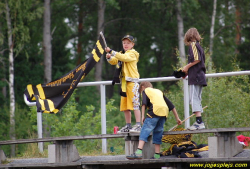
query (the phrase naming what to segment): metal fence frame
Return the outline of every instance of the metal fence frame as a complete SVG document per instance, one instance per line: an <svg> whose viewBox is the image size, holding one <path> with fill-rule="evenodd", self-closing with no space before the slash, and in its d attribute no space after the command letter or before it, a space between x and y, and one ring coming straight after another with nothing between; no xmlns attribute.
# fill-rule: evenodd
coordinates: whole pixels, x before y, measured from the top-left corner
<svg viewBox="0 0 250 169"><path fill-rule="evenodd" d="M101 130L102 134L106 134L106 85L112 85L112 81L98 81L94 82L80 82L77 87L94 86L100 86L101 107L101 124L102 128ZM185 119L190 116L189 113L189 101L188 80L188 76L184 79L180 78L176 78L172 76L168 77L147 78L140 79L139 82L146 81L154 82L169 81L175 81L182 80L183 82L184 102L184 113ZM236 72L230 72L218 73L206 74L207 79L208 78L219 77L233 76L244 75L250 75L250 71L240 71ZM38 138L42 138L42 113L37 113L37 120L38 134ZM106 139L102 139L102 151L103 153L107 153L107 141ZM34 106L37 104L34 102L29 102L24 94L24 99L25 103L29 106ZM43 144L41 141L38 145L40 152L43 152ZM190 120L188 119L185 123L185 128L188 128L190 125Z"/></svg>

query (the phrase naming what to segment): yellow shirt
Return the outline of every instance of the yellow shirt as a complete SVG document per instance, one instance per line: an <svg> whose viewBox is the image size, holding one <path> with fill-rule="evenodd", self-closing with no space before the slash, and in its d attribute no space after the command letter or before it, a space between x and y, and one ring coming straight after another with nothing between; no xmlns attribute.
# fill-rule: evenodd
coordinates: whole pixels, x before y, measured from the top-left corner
<svg viewBox="0 0 250 169"><path fill-rule="evenodd" d="M116 54L109 59L107 59L110 64L113 65L115 65L119 62L117 61L121 61L123 62L122 71L122 75L125 76L125 80L128 81L134 82L138 82L138 81L140 77L137 66L137 62L139 61L139 54L136 50L132 49L127 51L123 54L118 52L116 52Z"/></svg>
<svg viewBox="0 0 250 169"><path fill-rule="evenodd" d="M150 100L150 102L153 106L153 113L158 116L164 116L168 117L169 111L169 109L164 99L163 92L158 89L147 87L149 88L144 89L145 93Z"/></svg>

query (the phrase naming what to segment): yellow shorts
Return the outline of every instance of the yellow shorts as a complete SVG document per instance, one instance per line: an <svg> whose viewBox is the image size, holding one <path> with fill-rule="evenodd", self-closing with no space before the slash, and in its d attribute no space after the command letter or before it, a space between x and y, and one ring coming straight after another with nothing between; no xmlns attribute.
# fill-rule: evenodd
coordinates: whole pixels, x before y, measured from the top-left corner
<svg viewBox="0 0 250 169"><path fill-rule="evenodd" d="M125 97L121 96L120 109L120 111L131 110L139 110L140 106L139 98L139 94L138 90L139 88L139 84L134 82L127 82L126 85L126 96L128 97Z"/></svg>

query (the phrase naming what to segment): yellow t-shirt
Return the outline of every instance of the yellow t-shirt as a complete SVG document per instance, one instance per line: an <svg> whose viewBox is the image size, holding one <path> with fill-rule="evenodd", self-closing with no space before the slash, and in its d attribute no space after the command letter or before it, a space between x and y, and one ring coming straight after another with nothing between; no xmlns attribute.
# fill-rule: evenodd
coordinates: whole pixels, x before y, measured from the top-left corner
<svg viewBox="0 0 250 169"><path fill-rule="evenodd" d="M158 116L164 116L168 117L169 111L169 109L164 99L163 92L158 89L147 87L149 88L144 89L145 93L150 100L150 102L153 106L153 113Z"/></svg>

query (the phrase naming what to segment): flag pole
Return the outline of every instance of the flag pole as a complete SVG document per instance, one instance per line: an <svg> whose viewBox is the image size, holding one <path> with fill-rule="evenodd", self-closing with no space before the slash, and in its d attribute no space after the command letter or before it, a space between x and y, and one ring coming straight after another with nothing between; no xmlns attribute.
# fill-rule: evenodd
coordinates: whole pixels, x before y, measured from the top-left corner
<svg viewBox="0 0 250 169"><path fill-rule="evenodd" d="M105 47L106 48L107 48L107 44L103 33L101 30L100 35L102 37Z"/></svg>

